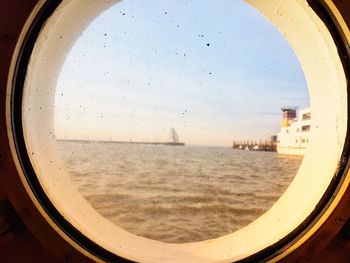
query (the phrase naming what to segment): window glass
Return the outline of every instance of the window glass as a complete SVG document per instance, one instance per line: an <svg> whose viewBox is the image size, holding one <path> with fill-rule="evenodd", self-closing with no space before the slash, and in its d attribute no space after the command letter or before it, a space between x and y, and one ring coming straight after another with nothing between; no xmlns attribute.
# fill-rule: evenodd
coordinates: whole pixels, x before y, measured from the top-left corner
<svg viewBox="0 0 350 263"><path fill-rule="evenodd" d="M302 132L305 132L310 131L310 125L304 125L306 126L302 126Z"/></svg>
<svg viewBox="0 0 350 263"><path fill-rule="evenodd" d="M150 1L144 2L125 0L113 6L93 21L73 46L60 72L55 90L53 122L54 130L53 134L63 165L60 169L65 170L78 190L99 213L115 224L134 234L170 243L182 243L210 239L231 233L249 224L268 210L288 187L302 162L303 154L278 150L284 148L291 149L296 147L294 131L299 111L310 105L303 72L295 55L281 34L255 10L242 1Z"/></svg>

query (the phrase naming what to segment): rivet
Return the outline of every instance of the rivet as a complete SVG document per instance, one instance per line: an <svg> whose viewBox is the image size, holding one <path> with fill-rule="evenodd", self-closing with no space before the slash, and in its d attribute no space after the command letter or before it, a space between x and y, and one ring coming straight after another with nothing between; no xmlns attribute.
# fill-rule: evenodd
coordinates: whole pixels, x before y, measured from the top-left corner
<svg viewBox="0 0 350 263"><path fill-rule="evenodd" d="M20 217L24 220L28 220L31 216L30 210L28 208L24 208L20 210L19 213Z"/></svg>
<svg viewBox="0 0 350 263"><path fill-rule="evenodd" d="M338 225L343 225L345 220L344 219L344 218L337 216L335 219L335 224Z"/></svg>
<svg viewBox="0 0 350 263"><path fill-rule="evenodd" d="M71 262L73 257L72 254L68 253L64 254L63 258L65 262Z"/></svg>
<svg viewBox="0 0 350 263"><path fill-rule="evenodd" d="M13 38L11 34L7 31L4 31L0 32L0 40L3 42L10 42Z"/></svg>

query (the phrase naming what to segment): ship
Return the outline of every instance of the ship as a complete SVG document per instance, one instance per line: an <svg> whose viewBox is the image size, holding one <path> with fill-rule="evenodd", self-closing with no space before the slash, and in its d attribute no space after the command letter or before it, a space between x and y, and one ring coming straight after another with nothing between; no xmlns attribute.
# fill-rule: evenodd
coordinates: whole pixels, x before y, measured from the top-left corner
<svg viewBox="0 0 350 263"><path fill-rule="evenodd" d="M281 154L294 155L299 155L303 156L305 153L309 143L309 138L311 126L311 112L310 108L305 108L301 110L297 113L297 107L281 107L283 114L281 129L277 136L277 152Z"/></svg>

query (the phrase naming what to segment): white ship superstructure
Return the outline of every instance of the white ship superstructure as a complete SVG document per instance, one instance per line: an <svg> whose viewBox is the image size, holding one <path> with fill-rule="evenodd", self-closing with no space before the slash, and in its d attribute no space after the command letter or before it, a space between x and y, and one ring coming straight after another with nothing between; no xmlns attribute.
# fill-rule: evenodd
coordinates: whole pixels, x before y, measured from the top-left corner
<svg viewBox="0 0 350 263"><path fill-rule="evenodd" d="M304 155L308 145L309 141L309 137L311 125L311 113L310 108L306 108L299 111L298 116L296 113L296 107L286 107L282 108L283 114L282 125L281 129L277 136L277 152L282 154L297 155Z"/></svg>

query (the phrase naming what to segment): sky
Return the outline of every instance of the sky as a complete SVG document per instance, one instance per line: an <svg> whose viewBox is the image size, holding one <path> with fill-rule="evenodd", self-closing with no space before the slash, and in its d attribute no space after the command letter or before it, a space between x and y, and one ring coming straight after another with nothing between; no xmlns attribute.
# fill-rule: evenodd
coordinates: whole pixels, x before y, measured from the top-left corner
<svg viewBox="0 0 350 263"><path fill-rule="evenodd" d="M253 140L266 139L279 131L281 120L281 107L286 105L299 106L300 109L309 106L309 97L303 72L293 51L281 33L264 17L249 5L239 0L193 0L189 1L177 0L150 1L124 0L114 5L99 16L86 28L69 53L59 75L56 89L54 122L56 137L60 139L73 139L164 142L168 140L170 127L174 127L181 140L187 144L230 146L234 140Z"/></svg>

